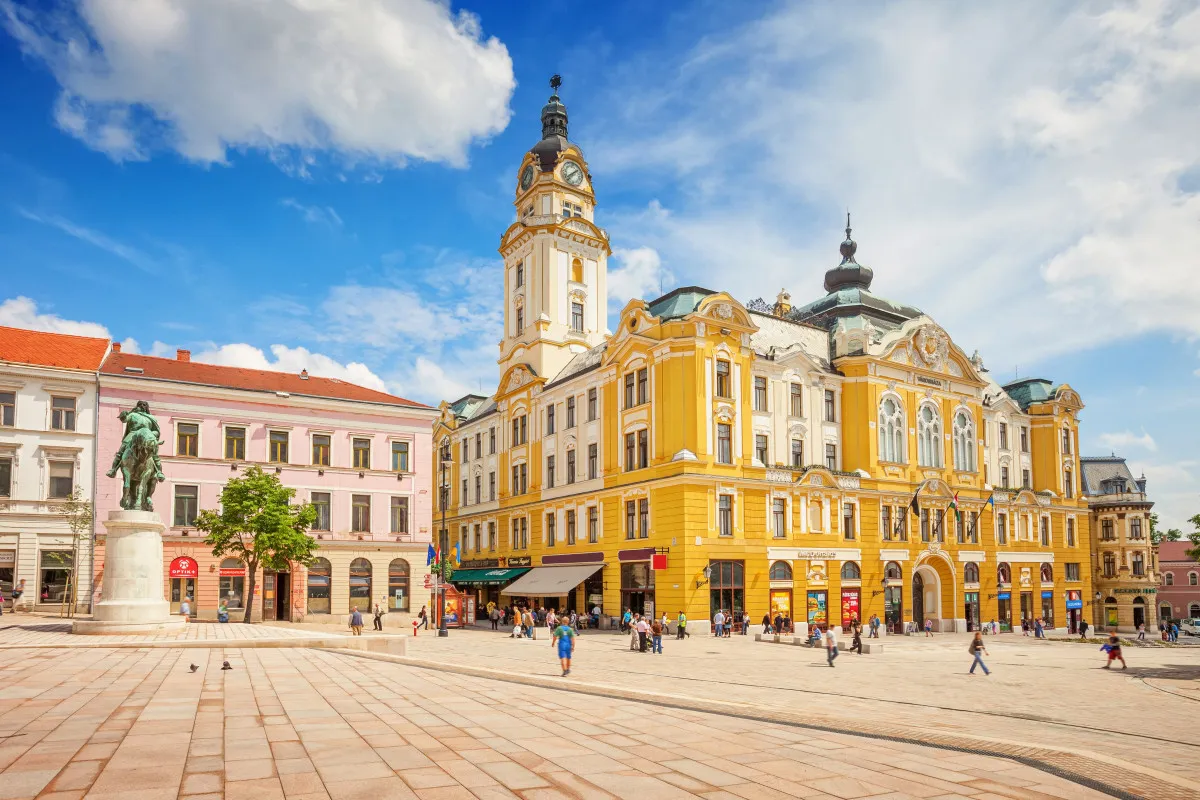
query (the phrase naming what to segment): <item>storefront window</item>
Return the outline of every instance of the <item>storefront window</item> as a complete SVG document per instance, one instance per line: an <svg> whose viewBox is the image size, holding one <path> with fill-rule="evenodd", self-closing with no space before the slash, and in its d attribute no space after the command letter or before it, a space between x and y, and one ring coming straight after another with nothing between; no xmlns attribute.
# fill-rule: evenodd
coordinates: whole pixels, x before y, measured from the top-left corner
<svg viewBox="0 0 1200 800"><path fill-rule="evenodd" d="M368 612L371 608L372 565L368 560L361 558L352 560L349 571L349 610L356 608L361 612Z"/></svg>
<svg viewBox="0 0 1200 800"><path fill-rule="evenodd" d="M1110 597L1105 600L1105 621L1106 627L1115 628L1119 625L1119 620L1117 602L1114 598Z"/></svg>
<svg viewBox="0 0 1200 800"><path fill-rule="evenodd" d="M40 599L42 603L62 603L68 591L73 565L73 553L69 551L42 551L40 555Z"/></svg>
<svg viewBox="0 0 1200 800"><path fill-rule="evenodd" d="M409 594L410 566L407 560L401 559L394 559L389 566L388 601L388 611L409 612Z"/></svg>
<svg viewBox="0 0 1200 800"><path fill-rule="evenodd" d="M807 592L807 618L808 624L813 625L826 626L828 622L827 601L827 591L811 590Z"/></svg>
<svg viewBox="0 0 1200 800"><path fill-rule="evenodd" d="M331 614L331 564L327 559L317 558L307 569L307 612L311 614Z"/></svg>
<svg viewBox="0 0 1200 800"><path fill-rule="evenodd" d="M841 592L841 622L844 632L849 632L850 626L856 621L860 620L860 589L856 588L843 588Z"/></svg>
<svg viewBox="0 0 1200 800"><path fill-rule="evenodd" d="M650 562L632 562L621 564L621 598L622 614L624 609L630 609L635 613L652 615L655 601L654 593L655 585L655 573L650 568Z"/></svg>
<svg viewBox="0 0 1200 800"><path fill-rule="evenodd" d="M744 609L744 561L710 561L710 619L719 609L738 616Z"/></svg>
<svg viewBox="0 0 1200 800"><path fill-rule="evenodd" d="M1041 591L1041 616L1043 624L1045 628L1055 628L1054 618L1053 591Z"/></svg>
<svg viewBox="0 0 1200 800"><path fill-rule="evenodd" d="M244 610L245 566L238 559L226 559L221 562L219 573L219 598L226 601L229 610Z"/></svg>

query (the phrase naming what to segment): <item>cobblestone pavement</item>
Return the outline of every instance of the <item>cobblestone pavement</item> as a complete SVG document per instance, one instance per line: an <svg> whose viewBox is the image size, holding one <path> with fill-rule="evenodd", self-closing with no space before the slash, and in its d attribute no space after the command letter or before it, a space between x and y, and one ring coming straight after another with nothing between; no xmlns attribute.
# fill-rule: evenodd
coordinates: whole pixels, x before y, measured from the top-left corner
<svg viewBox="0 0 1200 800"><path fill-rule="evenodd" d="M296 638L315 638L323 634L335 636L342 635L343 631L332 626L327 632L296 627L206 623L194 623L186 625L178 632L153 635L93 635L81 636L72 634L70 620L49 616L7 613L0 617L0 648L18 647L99 646L108 644L151 643L167 643L209 641L256 640Z"/></svg>
<svg viewBox="0 0 1200 800"><path fill-rule="evenodd" d="M1012 635L986 638L991 676L970 675L966 635L884 638L884 654L864 656L843 652L830 670L822 650L753 641L753 637L668 639L662 656L629 652L626 636L598 633L581 636L569 682L578 687L604 687L661 693L704 701L736 701L755 709L795 711L836 728L842 722L902 729L927 740L938 735L976 737L1012 748L1039 747L1079 752L1126 770L1168 775L1197 787L1196 763L1200 763L1200 726L1184 721L1200 717L1200 651L1190 648L1125 648L1129 670L1103 670L1104 658L1095 645L1039 641ZM486 630L455 631L445 640L423 634L409 642L409 657L463 667L486 667L512 675L561 680L547 641L518 641Z"/></svg>
<svg viewBox="0 0 1200 800"><path fill-rule="evenodd" d="M159 798L315 798L350 799L557 798L943 798L1095 798L1103 795L1009 760L584 695L552 688L529 689L512 684L304 648L261 650L102 649L0 650L0 800L37 797L148 800ZM600 643L588 639L580 650L580 661ZM536 647L538 660L551 661L549 648ZM692 641L706 650L718 643ZM219 669L227 657L234 669Z"/></svg>

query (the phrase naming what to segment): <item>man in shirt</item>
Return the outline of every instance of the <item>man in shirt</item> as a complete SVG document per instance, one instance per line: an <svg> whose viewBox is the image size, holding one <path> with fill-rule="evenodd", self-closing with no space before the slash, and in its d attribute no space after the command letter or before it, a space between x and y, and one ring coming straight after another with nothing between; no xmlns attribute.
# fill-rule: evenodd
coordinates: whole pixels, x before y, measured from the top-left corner
<svg viewBox="0 0 1200 800"><path fill-rule="evenodd" d="M646 652L648 646L650 626L645 617L639 617L635 624L638 635L640 652Z"/></svg>
<svg viewBox="0 0 1200 800"><path fill-rule="evenodd" d="M721 610L718 610L713 619L714 629L714 633L717 638L719 638L723 635L723 631L725 619L725 616Z"/></svg>
<svg viewBox="0 0 1200 800"><path fill-rule="evenodd" d="M361 636L363 627L363 620L362 615L357 608L357 606L353 606L350 621L350 626L354 636Z"/></svg>
<svg viewBox="0 0 1200 800"><path fill-rule="evenodd" d="M827 650L827 660L830 667L834 667L834 660L839 656L835 631L837 626L831 624L826 628L825 638L825 642Z"/></svg>
<svg viewBox="0 0 1200 800"><path fill-rule="evenodd" d="M552 633L552 646L556 645L562 669L562 676L566 677L570 673L571 659L575 643L575 630L565 623L557 626Z"/></svg>
<svg viewBox="0 0 1200 800"><path fill-rule="evenodd" d="M682 610L678 613L677 622L677 639L681 640L685 637L686 633L687 618Z"/></svg>

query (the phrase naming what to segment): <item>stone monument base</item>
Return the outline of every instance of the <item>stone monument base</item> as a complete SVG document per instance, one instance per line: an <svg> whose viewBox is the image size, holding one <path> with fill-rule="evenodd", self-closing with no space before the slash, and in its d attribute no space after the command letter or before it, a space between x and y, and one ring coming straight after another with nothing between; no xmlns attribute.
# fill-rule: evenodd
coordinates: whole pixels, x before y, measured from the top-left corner
<svg viewBox="0 0 1200 800"><path fill-rule="evenodd" d="M76 620L73 625L73 632L79 634L155 634L180 631L186 623L182 616L173 617L165 597L162 534L164 526L156 512L135 510L112 510L105 521L106 541L101 600L94 605L92 620Z"/></svg>

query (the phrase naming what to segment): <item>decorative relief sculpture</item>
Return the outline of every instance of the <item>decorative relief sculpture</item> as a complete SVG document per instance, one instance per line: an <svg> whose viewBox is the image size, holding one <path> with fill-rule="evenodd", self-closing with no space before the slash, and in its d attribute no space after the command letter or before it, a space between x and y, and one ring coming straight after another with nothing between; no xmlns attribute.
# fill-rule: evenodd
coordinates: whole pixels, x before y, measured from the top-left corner
<svg viewBox="0 0 1200 800"><path fill-rule="evenodd" d="M935 370L942 370L948 358L949 341L947 337L940 329L933 325L925 325L920 328L914 337L913 341L918 358L929 368Z"/></svg>

